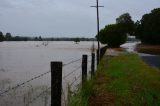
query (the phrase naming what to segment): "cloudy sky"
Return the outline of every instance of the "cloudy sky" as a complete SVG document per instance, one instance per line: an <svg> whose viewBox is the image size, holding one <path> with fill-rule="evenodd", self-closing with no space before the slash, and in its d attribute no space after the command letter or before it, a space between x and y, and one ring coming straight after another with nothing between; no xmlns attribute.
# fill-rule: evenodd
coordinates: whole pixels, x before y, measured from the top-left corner
<svg viewBox="0 0 160 106"><path fill-rule="evenodd" d="M96 4L96 0L0 0L0 29L3 33L10 32L12 35L17 36L33 36L54 37L94 37L96 33L96 8L91 8L90 6ZM103 28L105 25L115 23L115 19L120 15L126 12L129 12L132 17L133 21L140 20L143 14L148 13L153 9L156 8L160 7L160 0L99 0L99 4L105 6L104 8L100 8L100 28Z"/></svg>

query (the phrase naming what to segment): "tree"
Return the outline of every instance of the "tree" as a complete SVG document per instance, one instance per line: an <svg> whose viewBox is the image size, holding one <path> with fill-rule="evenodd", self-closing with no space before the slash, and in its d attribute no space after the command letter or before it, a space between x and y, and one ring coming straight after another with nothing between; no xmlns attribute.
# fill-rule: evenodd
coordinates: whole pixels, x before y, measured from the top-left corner
<svg viewBox="0 0 160 106"><path fill-rule="evenodd" d="M79 41L80 43L80 38L74 38L74 42L77 44Z"/></svg>
<svg viewBox="0 0 160 106"><path fill-rule="evenodd" d="M152 13L146 14L143 15L141 21L140 19L140 23L136 29L136 34L137 34L136 36L143 42L141 43L154 44L160 44L160 8L156 8L158 9L154 9L150 12Z"/></svg>
<svg viewBox="0 0 160 106"><path fill-rule="evenodd" d="M42 37L40 35L38 39L40 41L42 41Z"/></svg>
<svg viewBox="0 0 160 106"><path fill-rule="evenodd" d="M5 38L6 41L10 41L12 38L11 33L6 33Z"/></svg>
<svg viewBox="0 0 160 106"><path fill-rule="evenodd" d="M132 18L129 13L125 13L121 15L117 18L116 19L116 24L108 25L103 29L100 30L99 35L99 39L101 43L106 44L107 44L111 47L118 47L122 44L126 42L127 38L127 34L132 35L133 35L135 28L134 21L132 21Z"/></svg>
<svg viewBox="0 0 160 106"><path fill-rule="evenodd" d="M38 41L38 37L36 37L35 36L34 41Z"/></svg>
<svg viewBox="0 0 160 106"><path fill-rule="evenodd" d="M124 34L126 33L122 31L122 27L121 24L110 24L112 25L108 25L103 29L101 30L99 34L100 38L100 42L104 44L108 44L109 47L118 47L122 44L125 43L125 42L127 38L126 34Z"/></svg>
<svg viewBox="0 0 160 106"><path fill-rule="evenodd" d="M0 32L0 42L3 41L4 41L4 36L2 32Z"/></svg>
<svg viewBox="0 0 160 106"><path fill-rule="evenodd" d="M117 18L116 19L116 24L120 24L122 28L121 29L123 32L127 34L127 33L131 35L133 35L133 33L135 29L134 24L134 20L133 22L132 18L129 13L125 13L121 15Z"/></svg>

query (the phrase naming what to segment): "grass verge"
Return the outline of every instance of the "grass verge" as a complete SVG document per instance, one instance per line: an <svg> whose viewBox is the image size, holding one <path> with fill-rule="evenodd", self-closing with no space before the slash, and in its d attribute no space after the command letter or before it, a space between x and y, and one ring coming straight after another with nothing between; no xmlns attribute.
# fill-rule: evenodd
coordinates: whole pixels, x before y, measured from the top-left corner
<svg viewBox="0 0 160 106"><path fill-rule="evenodd" d="M145 64L136 54L132 54L124 53L124 54L114 57L108 57L104 56L104 57L100 63L95 78L94 78L86 83L83 89L77 94L73 96L70 102L69 106L129 106L160 106L160 70L156 69L153 68Z"/></svg>

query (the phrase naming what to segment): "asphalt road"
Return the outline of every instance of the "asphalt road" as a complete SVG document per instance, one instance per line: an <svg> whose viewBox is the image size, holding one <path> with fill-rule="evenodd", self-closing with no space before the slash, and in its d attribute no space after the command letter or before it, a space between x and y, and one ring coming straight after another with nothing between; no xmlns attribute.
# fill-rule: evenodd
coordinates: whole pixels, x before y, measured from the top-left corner
<svg viewBox="0 0 160 106"><path fill-rule="evenodd" d="M140 55L143 60L148 64L154 67L156 67L160 69L160 55Z"/></svg>

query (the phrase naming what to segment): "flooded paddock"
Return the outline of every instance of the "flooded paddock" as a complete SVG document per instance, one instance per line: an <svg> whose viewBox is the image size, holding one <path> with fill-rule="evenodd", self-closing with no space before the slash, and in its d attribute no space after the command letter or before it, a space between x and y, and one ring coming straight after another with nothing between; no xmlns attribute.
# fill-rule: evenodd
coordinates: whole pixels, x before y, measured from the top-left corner
<svg viewBox="0 0 160 106"><path fill-rule="evenodd" d="M0 96L0 106L49 106L50 104L50 95L51 89L50 91L51 81L51 75L52 74L48 73L41 77L31 81L19 87L19 85L18 86L17 88L12 90L12 87L16 86L17 84L22 84L22 83L31 79L38 75L40 75L49 71L50 71L50 62L53 61L62 61L64 65L74 60L80 59L77 61L69 65L66 65L63 69L62 84L63 82L62 97L63 103L61 104L65 105L67 101L67 96L68 86L72 84L72 85L69 90L75 90L78 85L80 84L81 80L80 76L81 74L81 59L83 54L87 54L88 56L88 61L91 61L91 49L93 45L93 42L81 42L78 44L73 43L75 42L53 41L38 41L36 42L32 41L28 41L26 42L0 42L0 92L4 92L5 90L9 90L9 92L5 93ZM76 69L78 70L66 77L65 77L68 73L72 73L71 72ZM38 96L42 91L43 95L42 96L38 98ZM94 45L97 45L97 42L94 42ZM90 64L88 64L88 68L90 68ZM77 81L73 83L74 79L75 80ZM33 103L32 100L36 100ZM47 91L45 92L43 93L43 91Z"/></svg>

